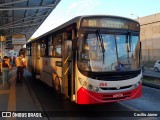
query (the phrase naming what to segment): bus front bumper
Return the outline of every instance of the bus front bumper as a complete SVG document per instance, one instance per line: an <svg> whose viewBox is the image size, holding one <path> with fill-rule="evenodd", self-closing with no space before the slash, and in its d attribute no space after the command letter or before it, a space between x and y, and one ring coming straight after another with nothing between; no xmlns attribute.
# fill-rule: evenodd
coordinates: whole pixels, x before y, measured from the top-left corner
<svg viewBox="0 0 160 120"><path fill-rule="evenodd" d="M98 93L87 90L82 87L78 90L77 95L77 103L80 104L96 104L100 103L115 102L127 100L131 99L138 98L142 95L142 84L140 84L136 89L128 91L123 92L111 93Z"/></svg>

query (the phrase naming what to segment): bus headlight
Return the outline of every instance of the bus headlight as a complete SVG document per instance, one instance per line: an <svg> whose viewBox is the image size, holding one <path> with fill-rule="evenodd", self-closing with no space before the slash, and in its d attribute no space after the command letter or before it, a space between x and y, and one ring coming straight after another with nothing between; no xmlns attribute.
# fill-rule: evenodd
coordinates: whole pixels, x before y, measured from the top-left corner
<svg viewBox="0 0 160 120"><path fill-rule="evenodd" d="M137 84L134 84L134 88L137 88L139 86L139 82L135 83Z"/></svg>
<svg viewBox="0 0 160 120"><path fill-rule="evenodd" d="M88 85L88 89L91 90L93 89L93 86L92 85Z"/></svg>
<svg viewBox="0 0 160 120"><path fill-rule="evenodd" d="M94 92L98 92L99 90L99 88L98 87L94 87L93 90Z"/></svg>
<svg viewBox="0 0 160 120"><path fill-rule="evenodd" d="M91 86L93 85L89 85L87 86L88 90L95 92L98 92L99 90L99 88L97 87Z"/></svg>
<svg viewBox="0 0 160 120"><path fill-rule="evenodd" d="M87 85L88 90L95 92L98 92L99 90L99 88L97 87L95 87L89 84L88 87Z"/></svg>
<svg viewBox="0 0 160 120"><path fill-rule="evenodd" d="M78 77L78 79L79 81L83 88L84 87L86 89L87 89L94 92L98 92L99 90L99 88L87 83L86 81L81 78Z"/></svg>
<svg viewBox="0 0 160 120"><path fill-rule="evenodd" d="M132 85L132 89L134 89L138 87L140 85L141 81L137 82L137 83Z"/></svg>

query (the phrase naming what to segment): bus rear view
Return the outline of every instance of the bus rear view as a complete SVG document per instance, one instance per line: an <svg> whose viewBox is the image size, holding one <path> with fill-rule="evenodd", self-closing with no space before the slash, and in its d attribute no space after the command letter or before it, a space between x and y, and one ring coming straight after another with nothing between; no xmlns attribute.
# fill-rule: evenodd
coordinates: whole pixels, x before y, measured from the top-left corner
<svg viewBox="0 0 160 120"><path fill-rule="evenodd" d="M142 75L141 68L141 46L139 38L140 32L140 24L136 21L129 19L121 17L109 16L88 16L86 17L82 17L78 33L77 47L76 74L76 82L75 86L76 94L76 102L79 104L90 104L110 102L115 102L119 101L132 99L140 97L142 93L142 86L141 79Z"/></svg>

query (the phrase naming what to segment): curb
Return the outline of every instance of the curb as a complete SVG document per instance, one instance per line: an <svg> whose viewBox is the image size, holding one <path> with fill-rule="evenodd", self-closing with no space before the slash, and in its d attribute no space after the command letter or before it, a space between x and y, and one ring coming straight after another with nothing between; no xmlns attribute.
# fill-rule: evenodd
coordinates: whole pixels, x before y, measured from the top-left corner
<svg viewBox="0 0 160 120"><path fill-rule="evenodd" d="M147 82L142 82L142 85L153 88L160 89L160 85L155 84Z"/></svg>
<svg viewBox="0 0 160 120"><path fill-rule="evenodd" d="M148 82L144 82L143 80L142 85L153 88L160 89L160 84L156 84ZM160 79L160 77L156 76L144 75L143 74L143 78L149 78L156 79Z"/></svg>
<svg viewBox="0 0 160 120"><path fill-rule="evenodd" d="M31 87L27 81L27 79L24 75L23 79L24 78L23 82L25 83L30 95L32 100L36 107L39 111L43 111L43 109L37 97Z"/></svg>
<svg viewBox="0 0 160 120"><path fill-rule="evenodd" d="M42 104L39 100L37 96L32 88L27 81L27 79L24 74L24 83L25 83L30 95L32 99L33 103L35 103L35 105L38 110L39 111L43 112L43 115L44 113L46 117L42 117L45 119L43 120L49 120L49 117L45 110L43 105ZM27 69L27 71L28 71L28 70Z"/></svg>
<svg viewBox="0 0 160 120"><path fill-rule="evenodd" d="M142 74L143 78L147 77L148 78L160 79L160 77L159 76L155 76L143 74L143 76Z"/></svg>

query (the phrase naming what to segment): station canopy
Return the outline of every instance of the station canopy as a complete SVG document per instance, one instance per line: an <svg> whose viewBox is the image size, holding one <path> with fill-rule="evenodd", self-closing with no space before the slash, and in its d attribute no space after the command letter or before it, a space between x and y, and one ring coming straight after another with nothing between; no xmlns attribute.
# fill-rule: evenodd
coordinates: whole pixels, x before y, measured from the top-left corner
<svg viewBox="0 0 160 120"><path fill-rule="evenodd" d="M2 39L4 35L5 39L6 37L6 46L11 47L12 45L12 35L25 35L27 41L34 33L44 21L52 11L58 4L61 1L59 0L0 0L0 35Z"/></svg>

